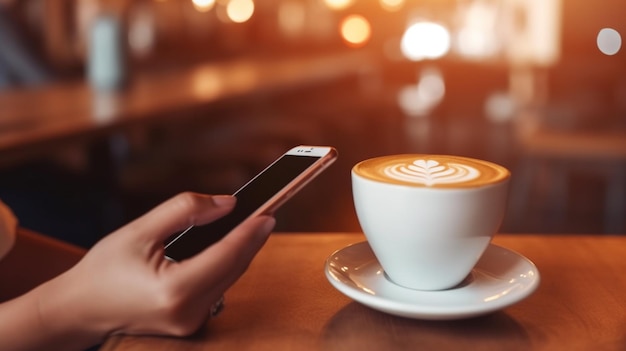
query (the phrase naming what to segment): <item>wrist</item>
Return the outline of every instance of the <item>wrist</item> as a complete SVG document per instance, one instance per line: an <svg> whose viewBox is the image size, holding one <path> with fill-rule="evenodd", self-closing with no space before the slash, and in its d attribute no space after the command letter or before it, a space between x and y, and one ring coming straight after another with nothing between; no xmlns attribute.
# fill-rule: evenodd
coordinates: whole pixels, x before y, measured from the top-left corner
<svg viewBox="0 0 626 351"><path fill-rule="evenodd" d="M90 297L82 293L84 289L68 283L71 270L54 279L41 285L33 291L37 310L39 327L41 331L42 341L48 345L52 344L62 346L61 349L74 350L81 350L102 342L109 332L104 321L98 321L90 312Z"/></svg>

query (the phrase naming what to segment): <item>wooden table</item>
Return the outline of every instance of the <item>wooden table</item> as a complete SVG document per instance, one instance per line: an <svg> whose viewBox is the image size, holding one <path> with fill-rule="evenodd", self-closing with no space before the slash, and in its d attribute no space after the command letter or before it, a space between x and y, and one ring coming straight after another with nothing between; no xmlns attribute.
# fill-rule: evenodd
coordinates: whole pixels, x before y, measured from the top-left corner
<svg viewBox="0 0 626 351"><path fill-rule="evenodd" d="M219 317L211 321L195 336L188 338L114 336L102 346L101 351L145 350L438 350L626 350L626 237L600 236L497 235L493 243L515 250L535 262L541 274L541 285L533 295L515 305L492 314L467 320L447 321L424 321L400 318L372 310L349 299L333 288L324 276L324 261L331 253L349 244L365 240L361 234L337 233L320 233L294 234L274 234L253 262L248 271L226 294L227 307Z"/></svg>
<svg viewBox="0 0 626 351"><path fill-rule="evenodd" d="M36 89L18 89L0 92L0 165L50 151L50 147L69 142L91 140L133 125L145 126L157 122L172 122L190 112L197 114L200 109L228 99L295 88L357 75L372 69L374 58L366 51L349 51L319 56L315 55L277 59L263 58L245 58L224 62L211 62L194 67L158 72L136 74L127 88L119 91L109 92L94 91L86 82L82 81L49 84Z"/></svg>

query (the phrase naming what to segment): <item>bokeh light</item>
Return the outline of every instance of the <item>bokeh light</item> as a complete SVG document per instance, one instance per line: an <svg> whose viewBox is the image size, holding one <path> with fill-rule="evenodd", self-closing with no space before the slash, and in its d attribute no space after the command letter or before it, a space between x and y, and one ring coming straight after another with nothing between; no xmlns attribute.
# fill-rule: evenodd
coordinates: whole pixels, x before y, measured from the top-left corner
<svg viewBox="0 0 626 351"><path fill-rule="evenodd" d="M214 6L216 2L216 0L192 0L192 3L195 9L200 12L207 12L211 10Z"/></svg>
<svg viewBox="0 0 626 351"><path fill-rule="evenodd" d="M500 34L497 28L499 13L499 7L495 4L484 2L474 2L467 6L465 11L461 17L461 24L458 30L455 38L456 48L459 54L467 58L482 59L496 54L499 49L498 34Z"/></svg>
<svg viewBox="0 0 626 351"><path fill-rule="evenodd" d="M458 32L457 36L458 50L460 54L466 57L479 59L487 57L496 53L498 48L492 34L493 32L484 31L474 28L464 28Z"/></svg>
<svg viewBox="0 0 626 351"><path fill-rule="evenodd" d="M369 39L371 35L371 28L370 24L368 20L362 16L358 15L350 15L343 20L340 25L340 32L343 39L351 46L363 46Z"/></svg>
<svg viewBox="0 0 626 351"><path fill-rule="evenodd" d="M406 0L379 0L380 5L384 10L392 12L398 11L404 7L405 1Z"/></svg>
<svg viewBox="0 0 626 351"><path fill-rule="evenodd" d="M156 42L156 28L155 19L152 11L144 5L138 5L129 10L128 23L128 42L131 52L134 57L146 57L151 54Z"/></svg>
<svg viewBox="0 0 626 351"><path fill-rule="evenodd" d="M450 49L450 35L447 29L443 26L437 23L431 22L418 22L410 26L405 32L401 40L401 49L404 56L413 61L418 61L428 59L436 59L444 56Z"/></svg>
<svg viewBox="0 0 626 351"><path fill-rule="evenodd" d="M490 122L499 123L504 123L513 119L516 111L516 104L512 96L507 91L496 91L487 96L484 107L485 115Z"/></svg>
<svg viewBox="0 0 626 351"><path fill-rule="evenodd" d="M279 4L278 13L278 24L281 31L285 36L293 38L302 34L305 30L306 16L306 10L304 6L301 2L293 1L284 1Z"/></svg>
<svg viewBox="0 0 626 351"><path fill-rule="evenodd" d="M445 82L442 74L437 68L425 68L420 72L417 83L412 85L407 85L400 90L397 97L398 105L408 117L425 117L437 106L441 103L445 95Z"/></svg>
<svg viewBox="0 0 626 351"><path fill-rule="evenodd" d="M231 0L226 7L226 13L231 21L238 23L243 23L247 21L251 18L253 14L255 9L254 2L251 0Z"/></svg>
<svg viewBox="0 0 626 351"><path fill-rule="evenodd" d="M192 90L194 95L198 98L208 100L212 99L222 91L223 87L223 82L220 78L219 72L213 67L204 67L194 72L192 83Z"/></svg>
<svg viewBox="0 0 626 351"><path fill-rule="evenodd" d="M622 41L620 33L614 29L610 28L604 28L599 31L597 38L597 45L599 49L603 54L608 55L614 55L618 53L621 49Z"/></svg>
<svg viewBox="0 0 626 351"><path fill-rule="evenodd" d="M324 0L324 2L328 8L335 10L343 10L351 6L355 1L356 0Z"/></svg>

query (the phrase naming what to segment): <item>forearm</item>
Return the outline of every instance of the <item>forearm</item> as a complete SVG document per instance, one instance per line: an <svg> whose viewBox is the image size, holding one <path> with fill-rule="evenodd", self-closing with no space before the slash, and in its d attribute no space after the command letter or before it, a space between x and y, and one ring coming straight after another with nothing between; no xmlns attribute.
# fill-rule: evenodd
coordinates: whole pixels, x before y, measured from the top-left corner
<svg viewBox="0 0 626 351"><path fill-rule="evenodd" d="M0 304L0 349L9 351L26 350L82 350L101 341L105 334L94 330L88 321L83 320L70 299L71 287L66 288L68 294L60 288L63 279L59 277L36 288L28 293L10 301Z"/></svg>
<svg viewBox="0 0 626 351"><path fill-rule="evenodd" d="M36 302L33 294L29 293L13 300L0 304L0 349L7 350L35 350L37 347L35 340L40 334L41 327L39 321ZM41 348L41 343L38 348Z"/></svg>

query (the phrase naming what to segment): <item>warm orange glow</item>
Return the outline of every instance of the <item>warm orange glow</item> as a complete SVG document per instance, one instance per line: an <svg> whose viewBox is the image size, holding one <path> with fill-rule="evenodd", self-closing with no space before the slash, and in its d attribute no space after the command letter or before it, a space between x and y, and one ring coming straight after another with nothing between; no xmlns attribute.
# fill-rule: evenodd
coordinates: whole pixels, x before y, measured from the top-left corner
<svg viewBox="0 0 626 351"><path fill-rule="evenodd" d="M279 4L278 13L278 22L281 32L288 37L296 37L304 31L306 18L306 8L302 3L294 1L284 1Z"/></svg>
<svg viewBox="0 0 626 351"><path fill-rule="evenodd" d="M405 0L379 0L379 2L382 8L387 11L394 12L399 10L402 9L405 3Z"/></svg>
<svg viewBox="0 0 626 351"><path fill-rule="evenodd" d="M215 97L222 91L223 87L223 83L221 79L218 71L211 67L199 69L193 76L192 85L192 91L194 95L200 99L204 99L209 100Z"/></svg>
<svg viewBox="0 0 626 351"><path fill-rule="evenodd" d="M211 10L214 7L216 0L192 0L192 3L195 9L200 12L207 12Z"/></svg>
<svg viewBox="0 0 626 351"><path fill-rule="evenodd" d="M340 26L340 31L343 39L352 46L361 46L365 44L369 39L371 35L371 28L369 22L363 16L357 15L350 15L343 20Z"/></svg>
<svg viewBox="0 0 626 351"><path fill-rule="evenodd" d="M341 10L345 9L349 7L353 4L355 0L324 0L324 2L328 8L335 10Z"/></svg>
<svg viewBox="0 0 626 351"><path fill-rule="evenodd" d="M446 55L450 48L450 35L447 29L441 25L433 22L419 22L410 26L405 32L401 41L401 49L404 56L413 61L418 61L428 59L436 59Z"/></svg>
<svg viewBox="0 0 626 351"><path fill-rule="evenodd" d="M249 20L252 16L255 8L253 0L231 0L226 6L226 14L230 20L236 23L243 23Z"/></svg>

